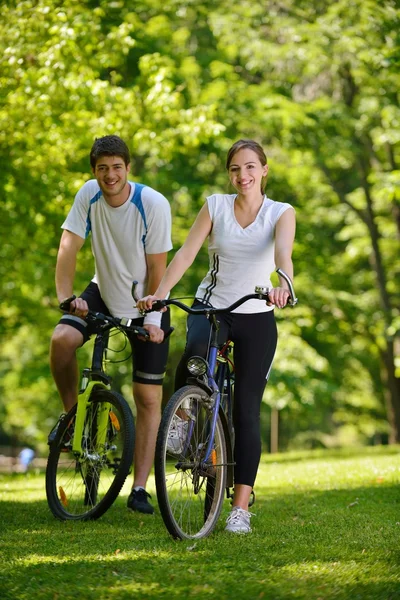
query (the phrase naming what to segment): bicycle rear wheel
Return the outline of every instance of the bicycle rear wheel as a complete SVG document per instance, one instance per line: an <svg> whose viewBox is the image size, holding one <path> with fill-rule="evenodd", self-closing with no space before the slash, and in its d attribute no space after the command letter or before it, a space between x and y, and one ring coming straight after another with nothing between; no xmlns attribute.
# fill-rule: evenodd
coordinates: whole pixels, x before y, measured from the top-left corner
<svg viewBox="0 0 400 600"><path fill-rule="evenodd" d="M46 472L46 491L49 507L55 517L62 520L78 520L97 519L109 508L117 497L131 468L134 445L134 422L132 413L128 404L122 396L112 391L95 388L92 392L86 414L82 440L82 456L75 456L72 450L72 439L76 416L76 406L72 408L60 425L56 439L50 450ZM99 415L105 408L108 413L106 419L99 419Z"/></svg>
<svg viewBox="0 0 400 600"><path fill-rule="evenodd" d="M223 425L219 416L217 417L214 440L209 460L204 460L208 442L211 436L211 423L212 413L209 396L197 386L186 386L175 393L166 406L162 419L157 440L155 459L155 477L158 501L161 514L169 533L174 537L180 539L205 537L211 533L215 527L222 508L226 485L227 463L227 455Z"/></svg>

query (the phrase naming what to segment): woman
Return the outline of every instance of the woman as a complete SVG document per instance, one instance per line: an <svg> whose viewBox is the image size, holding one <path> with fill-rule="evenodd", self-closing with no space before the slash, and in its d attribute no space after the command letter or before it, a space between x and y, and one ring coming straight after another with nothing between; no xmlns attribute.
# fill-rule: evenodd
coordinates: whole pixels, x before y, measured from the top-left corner
<svg viewBox="0 0 400 600"><path fill-rule="evenodd" d="M250 300L231 313L220 317L220 343L230 339L234 342L235 384L234 413L235 439L235 483L232 509L227 521L226 530L235 533L249 533L251 513L247 510L261 455L260 410L263 393L276 349L277 333L273 309L285 307L290 293L283 279L278 287L271 289L270 275L278 266L293 279L292 251L295 232L295 212L289 204L272 201L264 193L268 170L267 159L261 146L253 140L239 140L229 149L226 165L231 183L237 194L216 194L209 197L199 213L184 244L171 262L154 295L147 296L138 302L138 309L149 309L155 300L165 298L193 262L205 239L209 238L209 271L197 290L194 306L209 304L222 309L244 295L253 293L256 285L269 285L270 289L268 305L258 300ZM189 374L186 369L187 359L194 355L206 355L210 326L205 316L189 315L188 321L186 349L176 371L175 389L183 387Z"/></svg>

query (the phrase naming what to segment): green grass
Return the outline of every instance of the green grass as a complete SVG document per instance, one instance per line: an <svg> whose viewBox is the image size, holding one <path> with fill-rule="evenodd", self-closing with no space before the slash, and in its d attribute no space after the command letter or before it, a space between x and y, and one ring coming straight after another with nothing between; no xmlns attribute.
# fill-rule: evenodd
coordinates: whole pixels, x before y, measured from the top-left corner
<svg viewBox="0 0 400 600"><path fill-rule="evenodd" d="M158 511L155 516L143 516L128 512L125 506L129 485L125 487L119 499L100 520L93 522L58 522L51 515L46 504L43 474L0 476L0 596L1 600L144 599L230 599L385 600L400 599L400 447L378 447L358 450L302 452L263 457L255 490L257 498L253 511L253 533L247 537L224 533L224 519L230 507L227 500L217 529L209 538L195 542L175 542L167 533ZM149 490L155 495L152 481Z"/></svg>

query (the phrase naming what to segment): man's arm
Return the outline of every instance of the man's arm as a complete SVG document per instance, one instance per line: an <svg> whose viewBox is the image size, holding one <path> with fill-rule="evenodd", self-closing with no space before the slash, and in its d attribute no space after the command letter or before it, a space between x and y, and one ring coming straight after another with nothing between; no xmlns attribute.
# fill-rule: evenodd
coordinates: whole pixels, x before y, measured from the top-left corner
<svg viewBox="0 0 400 600"><path fill-rule="evenodd" d="M147 288L145 291L146 295L154 294L159 285L164 274L166 269L167 259L167 252L163 253L155 254L147 254L146 258L148 274Z"/></svg>
<svg viewBox="0 0 400 600"><path fill-rule="evenodd" d="M167 253L149 254L146 255L147 268L148 272L147 288L146 290L147 294L153 294L157 288L166 270L167 258ZM164 333L160 326L161 317L160 313L151 313L145 317L143 328L147 329L150 335L150 341L157 343L161 343L164 338Z"/></svg>
<svg viewBox="0 0 400 600"><path fill-rule="evenodd" d="M55 279L56 285L56 292L59 303L73 294L73 286L76 268L76 259L79 251L83 245L85 240L79 236L65 229L62 234L59 248L57 258Z"/></svg>

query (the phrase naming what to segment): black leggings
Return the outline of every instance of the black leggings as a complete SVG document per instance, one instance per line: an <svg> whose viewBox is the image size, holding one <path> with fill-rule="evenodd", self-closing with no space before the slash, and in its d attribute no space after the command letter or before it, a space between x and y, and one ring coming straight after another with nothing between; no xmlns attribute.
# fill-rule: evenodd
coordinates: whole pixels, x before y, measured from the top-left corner
<svg viewBox="0 0 400 600"><path fill-rule="evenodd" d="M235 436L234 460L236 464L234 475L236 484L254 485L261 454L260 409L263 394L275 352L277 341L277 330L273 311L248 314L240 313L232 313L219 316L220 325L218 342L222 344L229 339L234 342L234 353L235 375L233 420L234 418ZM204 315L189 315L187 322L187 337L185 350L176 370L175 383L176 390L184 386L189 375L186 366L188 358L195 355L206 357L210 335L210 323ZM201 306L200 301L195 301L194 306Z"/></svg>

